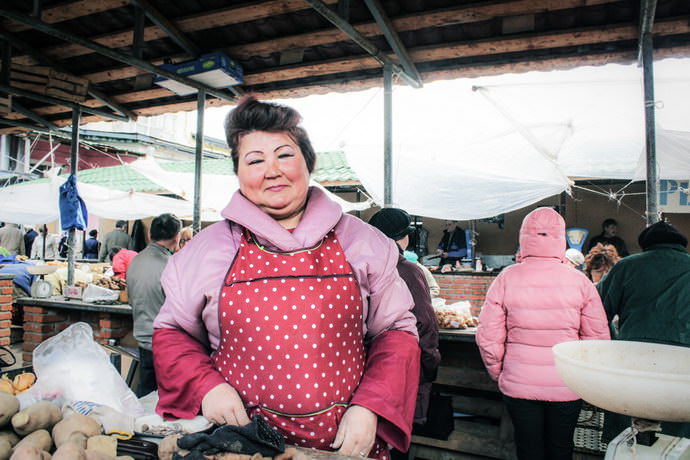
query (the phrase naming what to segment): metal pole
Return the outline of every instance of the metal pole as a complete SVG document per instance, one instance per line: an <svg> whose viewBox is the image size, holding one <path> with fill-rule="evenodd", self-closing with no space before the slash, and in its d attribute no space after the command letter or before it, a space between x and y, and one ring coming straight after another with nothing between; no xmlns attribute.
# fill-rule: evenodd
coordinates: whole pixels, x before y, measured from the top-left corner
<svg viewBox="0 0 690 460"><path fill-rule="evenodd" d="M201 229L200 217L201 197L202 160L203 158L203 131L204 119L205 97L205 91L200 89L198 93L197 102L197 118L196 141L195 164L194 189L193 231L194 234L198 233Z"/></svg>
<svg viewBox="0 0 690 460"><path fill-rule="evenodd" d="M79 129L80 113L79 108L74 108L72 114L72 134L70 156L70 173L76 176L78 168ZM67 243L68 247L68 273L67 286L74 286L75 253L75 241L76 229L71 227L68 234L68 239Z"/></svg>
<svg viewBox="0 0 690 460"><path fill-rule="evenodd" d="M652 34L645 32L642 36L642 52L644 93L646 136L646 164L647 168L646 185L646 190L647 202L646 211L647 223L651 225L659 220L658 213L658 190L655 133L655 111L653 65L653 45Z"/></svg>
<svg viewBox="0 0 690 460"><path fill-rule="evenodd" d="M392 188L392 69L389 64L385 64L383 69L384 77L384 207L388 207L392 206L393 199Z"/></svg>

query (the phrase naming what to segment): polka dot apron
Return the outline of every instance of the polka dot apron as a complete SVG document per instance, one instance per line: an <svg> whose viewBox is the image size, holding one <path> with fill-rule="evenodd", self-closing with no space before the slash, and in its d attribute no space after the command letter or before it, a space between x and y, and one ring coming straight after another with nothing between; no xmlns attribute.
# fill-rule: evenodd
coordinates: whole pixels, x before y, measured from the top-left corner
<svg viewBox="0 0 690 460"><path fill-rule="evenodd" d="M365 358L362 325L362 300L356 279L332 230L317 247L293 253L271 253L258 244L246 231L242 237L239 250L226 278L219 304L221 340L214 358L215 367L240 394L249 415L260 414L285 437L288 443L327 450L335 438L340 420L363 374ZM369 456L375 458L385 458L387 453L383 443L378 439Z"/></svg>

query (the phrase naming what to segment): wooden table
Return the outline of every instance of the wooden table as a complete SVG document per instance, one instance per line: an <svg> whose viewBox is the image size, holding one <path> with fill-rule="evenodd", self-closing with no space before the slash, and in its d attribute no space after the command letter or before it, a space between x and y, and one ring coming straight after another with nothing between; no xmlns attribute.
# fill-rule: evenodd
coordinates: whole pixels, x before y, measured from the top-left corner
<svg viewBox="0 0 690 460"><path fill-rule="evenodd" d="M454 460L475 459L515 459L512 426L497 385L489 376L485 369L475 342L476 326L465 329L441 329L439 347L442 357L437 380L434 384L434 390L453 397L453 409L457 416L454 420L454 430L446 441L413 435L409 458Z"/></svg>

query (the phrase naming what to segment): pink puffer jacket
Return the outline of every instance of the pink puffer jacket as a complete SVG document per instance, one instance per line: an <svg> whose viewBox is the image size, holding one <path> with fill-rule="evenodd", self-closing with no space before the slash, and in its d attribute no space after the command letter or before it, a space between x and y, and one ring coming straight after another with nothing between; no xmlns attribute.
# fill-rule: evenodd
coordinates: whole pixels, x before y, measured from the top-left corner
<svg viewBox="0 0 690 460"><path fill-rule="evenodd" d="M476 339L482 358L491 377L498 381L500 389L505 395L516 398L549 401L572 401L580 398L566 387L556 371L551 347L562 342L577 340L610 339L609 331L601 300L592 283L579 271L563 263L565 247L565 223L562 217L551 208L538 208L524 218L520 232L520 251L517 264L504 269L490 287L480 315Z"/></svg>

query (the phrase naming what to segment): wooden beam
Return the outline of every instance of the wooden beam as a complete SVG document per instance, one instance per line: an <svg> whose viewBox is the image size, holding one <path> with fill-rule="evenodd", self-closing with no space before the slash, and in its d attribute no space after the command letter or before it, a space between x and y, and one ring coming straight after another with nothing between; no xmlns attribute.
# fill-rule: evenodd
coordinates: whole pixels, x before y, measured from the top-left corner
<svg viewBox="0 0 690 460"><path fill-rule="evenodd" d="M41 17L41 21L51 24L69 20L125 6L129 4L129 0L79 0L68 3L60 3L56 6L42 9ZM11 32L18 32L31 29L26 25L5 20L3 22L5 29Z"/></svg>
<svg viewBox="0 0 690 460"><path fill-rule="evenodd" d="M199 47L188 38L184 34L174 23L167 18L147 0L131 0L134 4L143 9L147 16L176 43L185 51L193 57L197 57L201 54Z"/></svg>
<svg viewBox="0 0 690 460"><path fill-rule="evenodd" d="M68 73L65 68L46 56L38 50L22 40L0 28L0 37L11 42L13 46L29 56L38 63L52 67L58 71ZM94 97L101 100L103 104L109 107L114 111L118 112L136 121L136 115L123 107L92 86L89 86L89 94Z"/></svg>
<svg viewBox="0 0 690 460"><path fill-rule="evenodd" d="M497 17L554 11L582 7L582 0L519 0L515 1L481 6L457 7L422 14L418 14L391 19L394 28L399 32L403 32L425 28L464 24L489 20ZM238 59L247 59L253 56L268 54L294 48L303 48L334 43L347 40L347 36L338 29L329 29L243 45L225 47L227 54ZM361 24L354 25L355 29L364 36L369 37L380 35L380 31L374 21ZM620 0L594 0L587 2L588 6L617 2Z"/></svg>
<svg viewBox="0 0 690 460"><path fill-rule="evenodd" d="M272 0L264 1L248 5L232 7L207 12L179 19L175 19L175 23L181 32L187 33L260 19L276 15L289 13L310 8L301 0L286 0L278 2ZM112 48L118 48L133 45L133 30L121 31L96 37L85 37L94 42ZM48 55L57 59L70 58L92 53L90 49L74 44L67 44L47 48L43 51ZM150 41L166 37L165 31L154 25L144 28L144 41ZM334 3L338 0L322 0L326 3Z"/></svg>
<svg viewBox="0 0 690 460"><path fill-rule="evenodd" d="M329 40L338 41L348 40L343 32L330 30L313 34L305 34L278 40L265 41L258 44L226 48L227 53L231 56L246 58L252 55L257 55L299 47L308 46L309 41L317 42ZM141 70L131 67L119 67L83 75L86 78L95 83L134 77L142 73ZM667 35L687 33L687 20L672 20L668 21L655 23L654 31L655 35ZM498 43L507 39L503 38L494 41L489 39L483 42L485 47L490 47L492 43ZM629 36L630 27L636 26L626 26L626 39L633 38ZM163 60L153 60L153 65L161 65ZM563 32L566 33L589 33L585 30L578 32ZM251 83L245 80L245 85L250 85ZM521 40L520 37L511 40ZM606 31L605 27L599 30ZM465 46L472 47L471 43ZM376 25L371 25L374 30ZM337 34L337 39L333 34ZM545 35L552 36L556 34Z"/></svg>
<svg viewBox="0 0 690 460"><path fill-rule="evenodd" d="M59 39L79 44L111 59L135 66L149 72L200 90L205 90L208 94L222 99L226 99L234 102L235 98L221 89L212 88L204 83L185 77L166 69L152 65L147 61L143 60L124 54L102 45L90 41L81 37L44 23L33 18L17 13L14 11L0 7L0 15L31 25L35 29ZM238 90L230 86L229 90L238 95Z"/></svg>
<svg viewBox="0 0 690 460"><path fill-rule="evenodd" d="M449 80L461 78L474 78L512 73L523 73L531 71L565 70L588 65L603 65L612 63L627 64L634 63L636 59L636 49L598 54L545 59L536 61L530 60L498 64L470 65L462 67L422 73L425 83L442 80ZM382 77L378 76L366 79L350 79L338 81L326 81L298 87L258 92L262 99L288 99L305 97L310 95L363 90L382 87ZM167 103L133 110L138 116L150 116L179 111L190 111L196 109L196 100L183 102ZM163 88L156 88L150 90L133 92L114 96L119 101L139 102L172 96L171 92ZM43 115L59 115L67 118L53 121L58 126L69 125L71 112L63 107L55 106L45 106L32 109L35 113ZM687 57L690 53L690 46L655 49L655 60L677 57ZM216 99L208 99L206 107L219 107L229 105L229 103ZM100 103L96 100L87 100L82 106L98 107ZM4 118L21 119L20 114L12 113ZM89 121L103 121L97 117L89 117Z"/></svg>

